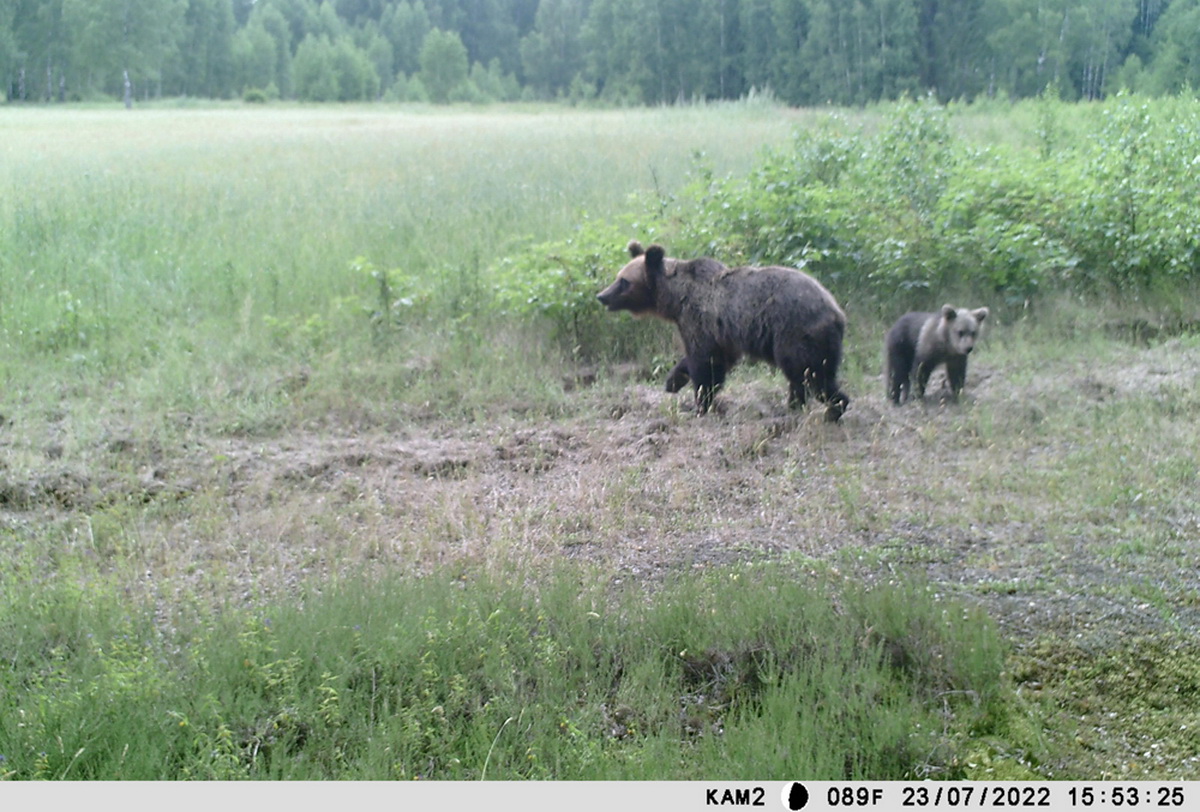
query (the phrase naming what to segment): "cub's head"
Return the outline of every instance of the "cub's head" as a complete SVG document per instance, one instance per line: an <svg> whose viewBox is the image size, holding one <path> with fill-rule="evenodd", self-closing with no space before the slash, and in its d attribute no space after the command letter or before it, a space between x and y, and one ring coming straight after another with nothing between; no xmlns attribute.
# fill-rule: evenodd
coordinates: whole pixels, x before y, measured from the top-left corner
<svg viewBox="0 0 1200 812"><path fill-rule="evenodd" d="M619 272L615 282L597 295L598 300L611 311L627 310L636 315L653 313L655 306L655 289L664 272L665 261L663 248L655 244L644 250L638 241L631 241L628 246L631 259Z"/></svg>
<svg viewBox="0 0 1200 812"><path fill-rule="evenodd" d="M942 330L953 353L957 355L967 355L971 353L978 339L982 323L989 314L988 308L984 307L973 310L957 308L947 304L943 306L941 313Z"/></svg>

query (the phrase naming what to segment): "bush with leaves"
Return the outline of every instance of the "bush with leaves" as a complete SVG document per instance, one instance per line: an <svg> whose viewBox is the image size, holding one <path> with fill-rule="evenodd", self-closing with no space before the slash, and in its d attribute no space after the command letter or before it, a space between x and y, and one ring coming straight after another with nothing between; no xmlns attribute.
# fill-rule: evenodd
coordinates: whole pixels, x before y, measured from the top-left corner
<svg viewBox="0 0 1200 812"><path fill-rule="evenodd" d="M705 234L727 234L724 246L713 241L712 251L735 261L807 267L838 294L889 300L910 291L923 291L942 285L946 260L939 207L960 166L962 150L952 142L945 109L927 101L899 104L889 125L877 136L847 131L843 120L833 117L816 138L809 132L798 134L793 152L770 154L747 179L732 178L708 184L697 222Z"/></svg>
<svg viewBox="0 0 1200 812"><path fill-rule="evenodd" d="M981 148L952 127L957 110L929 100L897 102L877 130L851 126L839 116L798 134L791 148L768 153L746 176L717 178L702 169L686 193L643 218L654 227L624 227L632 218L586 223L566 240L539 245L501 264L500 299L507 312L549 318L557 338L577 352L594 353L598 346L615 358L634 353L643 337L628 320L609 319L592 299L625 259L620 249L630 235L658 235L676 256L711 255L728 264L779 264L808 269L843 302L884 315L939 305L944 298L984 299L994 307L1023 307L1051 292L1136 298L1150 291L1171 291L1195 282L1200 265L1200 157L1200 102L1184 99L1145 101L1120 96L1075 115L1098 117L1087 138L1064 138L1055 117L1066 105L1050 97L1037 100L1036 150L1005 143Z"/></svg>
<svg viewBox="0 0 1200 812"><path fill-rule="evenodd" d="M596 294L610 284L616 273L629 259L626 248L630 239L639 235L639 226L622 222L604 223L585 219L574 235L562 241L537 244L514 256L502 260L495 273L496 307L505 315L545 321L549 325L552 339L572 355L588 360L639 356L639 348L651 347L658 352L666 351L661 326L609 313L597 301ZM640 233L644 237L653 237L654 229Z"/></svg>
<svg viewBox="0 0 1200 812"><path fill-rule="evenodd" d="M1200 230L1196 201L1200 199L1200 103L1193 99L1161 99L1151 102L1120 95L1102 108L1096 135L1080 154L1081 175L1079 193L1066 213L1067 235L1080 251L1089 284L1130 294L1194 278L1200 266L1197 250Z"/></svg>
<svg viewBox="0 0 1200 812"><path fill-rule="evenodd" d="M703 188L698 218L684 229L692 239L710 244L714 253L754 262L806 266L841 297L893 310L929 302L944 292L983 295L1016 305L1049 290L1134 293L1194 280L1200 264L1195 200L1200 198L1200 106L1195 100L1140 101L1120 96L1099 109L1100 122L1090 141L1062 143L1039 131L1043 148L1037 153L1011 146L977 147L953 133L949 120L954 111L929 101L899 103L879 133L851 132L835 117L819 134L800 133L791 152L769 155L748 177L711 181ZM1043 108L1062 104L1048 98L1037 102Z"/></svg>

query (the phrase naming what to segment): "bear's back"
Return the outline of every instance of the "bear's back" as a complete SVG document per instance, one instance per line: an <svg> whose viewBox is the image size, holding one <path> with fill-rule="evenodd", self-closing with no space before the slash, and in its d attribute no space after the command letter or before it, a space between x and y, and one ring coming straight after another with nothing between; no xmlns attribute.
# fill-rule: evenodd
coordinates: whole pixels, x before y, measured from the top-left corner
<svg viewBox="0 0 1200 812"><path fill-rule="evenodd" d="M719 282L730 287L743 297L768 311L777 309L808 319L825 316L844 323L845 315L832 294L816 279L804 272L797 269L778 266L745 266L729 269L720 277Z"/></svg>
<svg viewBox="0 0 1200 812"><path fill-rule="evenodd" d="M915 347L923 330L937 314L930 312L921 312L913 311L905 314L898 319L889 330L886 339L886 343L891 346L903 343Z"/></svg>

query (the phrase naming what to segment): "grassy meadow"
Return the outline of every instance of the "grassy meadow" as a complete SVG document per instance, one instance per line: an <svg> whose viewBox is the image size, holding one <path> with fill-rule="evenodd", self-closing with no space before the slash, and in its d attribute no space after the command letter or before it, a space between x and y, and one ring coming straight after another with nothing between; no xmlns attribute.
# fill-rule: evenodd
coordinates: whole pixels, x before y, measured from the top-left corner
<svg viewBox="0 0 1200 812"><path fill-rule="evenodd" d="M843 381L853 406L838 427L783 407L780 377L761 367L738 368L709 418L659 390L675 348L667 326L582 312L631 239L723 243L719 224L689 232L698 197L726 205L711 179L747 176L765 156L847 126L885 130L889 111L812 112L748 103L665 109L164 106L0 109L0 752L0 779L240 779L1195 778L1196 691L1200 691L1197 490L1200 342L1185 327L1200 305L1185 286L1140 297L1049 292L1032 306L977 287L945 293L996 308L959 405L889 406L879 372L884 315L826 278L852 318ZM951 111L955 137L1029 153L1086 139L1099 120L1094 109L1030 104ZM731 253L758 227L743 215L729 225Z"/></svg>
<svg viewBox="0 0 1200 812"><path fill-rule="evenodd" d="M268 403L270 381L304 366L305 373L347 375L357 363L365 378L329 382L362 394L351 410L372 401L386 412L396 393L365 369L380 352L413 362L455 344L456 331L420 330L429 347L374 347L362 313L378 305L379 288L373 270L400 278L394 296L413 303L413 313L475 325L490 265L507 252L568 232L587 216L605 216L635 195L667 197L683 185L699 154L721 173L747 170L760 146L785 144L800 115L751 105L714 110L583 112L552 108L505 112L337 108L241 109L145 109L125 117L101 110L5 109L0 211L6 249L0 261L0 327L7 386L37 398L47 367L58 367L80 387L120 381L123 403L143 404L154 414L183 409L237 424L280 418L278 404ZM529 377L522 357L493 370L510 380ZM490 391L468 405L488 405L497 393ZM321 415L340 404L320 403Z"/></svg>

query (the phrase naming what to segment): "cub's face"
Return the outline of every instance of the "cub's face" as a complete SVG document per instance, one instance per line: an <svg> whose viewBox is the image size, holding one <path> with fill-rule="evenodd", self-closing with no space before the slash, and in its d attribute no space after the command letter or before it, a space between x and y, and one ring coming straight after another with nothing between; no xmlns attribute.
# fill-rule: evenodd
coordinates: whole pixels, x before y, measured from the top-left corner
<svg viewBox="0 0 1200 812"><path fill-rule="evenodd" d="M965 356L971 353L979 337L981 324L987 317L990 311L986 307L973 310L957 308L947 305L941 311L947 338L953 354Z"/></svg>
<svg viewBox="0 0 1200 812"><path fill-rule="evenodd" d="M598 300L611 311L627 310L635 314L650 313L654 308L653 288L648 277L644 252L640 244L633 242L628 246L632 259L618 273L616 281L597 295Z"/></svg>

